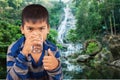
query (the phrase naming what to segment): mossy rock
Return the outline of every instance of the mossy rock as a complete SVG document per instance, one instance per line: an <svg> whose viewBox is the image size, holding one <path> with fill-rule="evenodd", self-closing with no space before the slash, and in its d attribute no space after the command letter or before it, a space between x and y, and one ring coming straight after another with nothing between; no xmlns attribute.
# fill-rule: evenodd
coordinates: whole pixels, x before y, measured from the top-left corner
<svg viewBox="0 0 120 80"><path fill-rule="evenodd" d="M86 55L87 54L91 56L94 56L102 50L102 46L101 43L94 39L89 40L85 41L84 46L84 50Z"/></svg>
<svg viewBox="0 0 120 80"><path fill-rule="evenodd" d="M109 62L113 61L113 57L111 52L105 48L103 48L101 52L94 57L95 63L111 63Z"/></svg>

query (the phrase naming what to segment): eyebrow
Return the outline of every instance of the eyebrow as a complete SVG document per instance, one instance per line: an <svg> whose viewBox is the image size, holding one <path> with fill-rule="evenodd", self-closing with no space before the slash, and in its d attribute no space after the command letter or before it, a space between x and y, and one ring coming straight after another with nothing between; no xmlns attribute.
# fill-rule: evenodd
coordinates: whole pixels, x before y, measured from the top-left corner
<svg viewBox="0 0 120 80"><path fill-rule="evenodd" d="M28 27L33 28L32 26L26 26L28 29Z"/></svg>
<svg viewBox="0 0 120 80"><path fill-rule="evenodd" d="M38 28L43 27L47 27L45 26L41 26Z"/></svg>
<svg viewBox="0 0 120 80"><path fill-rule="evenodd" d="M32 26L25 26L28 28L28 27L31 28L35 28ZM47 27L45 26L39 26L41 27L37 27L40 28Z"/></svg>

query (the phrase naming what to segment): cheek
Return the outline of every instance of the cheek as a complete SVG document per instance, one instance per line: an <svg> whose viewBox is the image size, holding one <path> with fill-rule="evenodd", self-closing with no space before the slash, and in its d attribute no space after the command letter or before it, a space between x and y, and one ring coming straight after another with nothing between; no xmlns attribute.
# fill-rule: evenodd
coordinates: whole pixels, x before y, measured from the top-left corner
<svg viewBox="0 0 120 80"><path fill-rule="evenodd" d="M44 34L43 32L43 40L45 41L47 37L47 33L48 34L46 31Z"/></svg>
<svg viewBox="0 0 120 80"><path fill-rule="evenodd" d="M30 34L26 29L24 32L24 36L27 38Z"/></svg>
<svg viewBox="0 0 120 80"><path fill-rule="evenodd" d="M47 38L48 31L47 30L41 34L43 34L43 40L45 41Z"/></svg>

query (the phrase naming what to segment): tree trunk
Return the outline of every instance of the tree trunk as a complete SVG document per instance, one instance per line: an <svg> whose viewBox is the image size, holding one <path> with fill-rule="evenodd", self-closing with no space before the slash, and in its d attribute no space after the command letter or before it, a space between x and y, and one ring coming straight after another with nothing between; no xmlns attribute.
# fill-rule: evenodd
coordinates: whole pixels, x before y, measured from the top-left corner
<svg viewBox="0 0 120 80"><path fill-rule="evenodd" d="M116 36L116 31L115 22L114 11L113 9L112 12L113 21L114 33Z"/></svg>
<svg viewBox="0 0 120 80"><path fill-rule="evenodd" d="M109 17L110 22L111 34L113 37L113 30L112 25L111 14Z"/></svg>

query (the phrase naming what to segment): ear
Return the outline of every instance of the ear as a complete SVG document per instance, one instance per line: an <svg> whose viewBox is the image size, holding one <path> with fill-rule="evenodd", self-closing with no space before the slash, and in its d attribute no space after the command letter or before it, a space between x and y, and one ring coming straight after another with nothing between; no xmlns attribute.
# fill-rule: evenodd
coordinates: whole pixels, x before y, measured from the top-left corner
<svg viewBox="0 0 120 80"><path fill-rule="evenodd" d="M47 34L49 34L50 30L50 25L48 25L48 30Z"/></svg>
<svg viewBox="0 0 120 80"><path fill-rule="evenodd" d="M24 30L23 26L20 26L21 32L23 34L24 34Z"/></svg>

